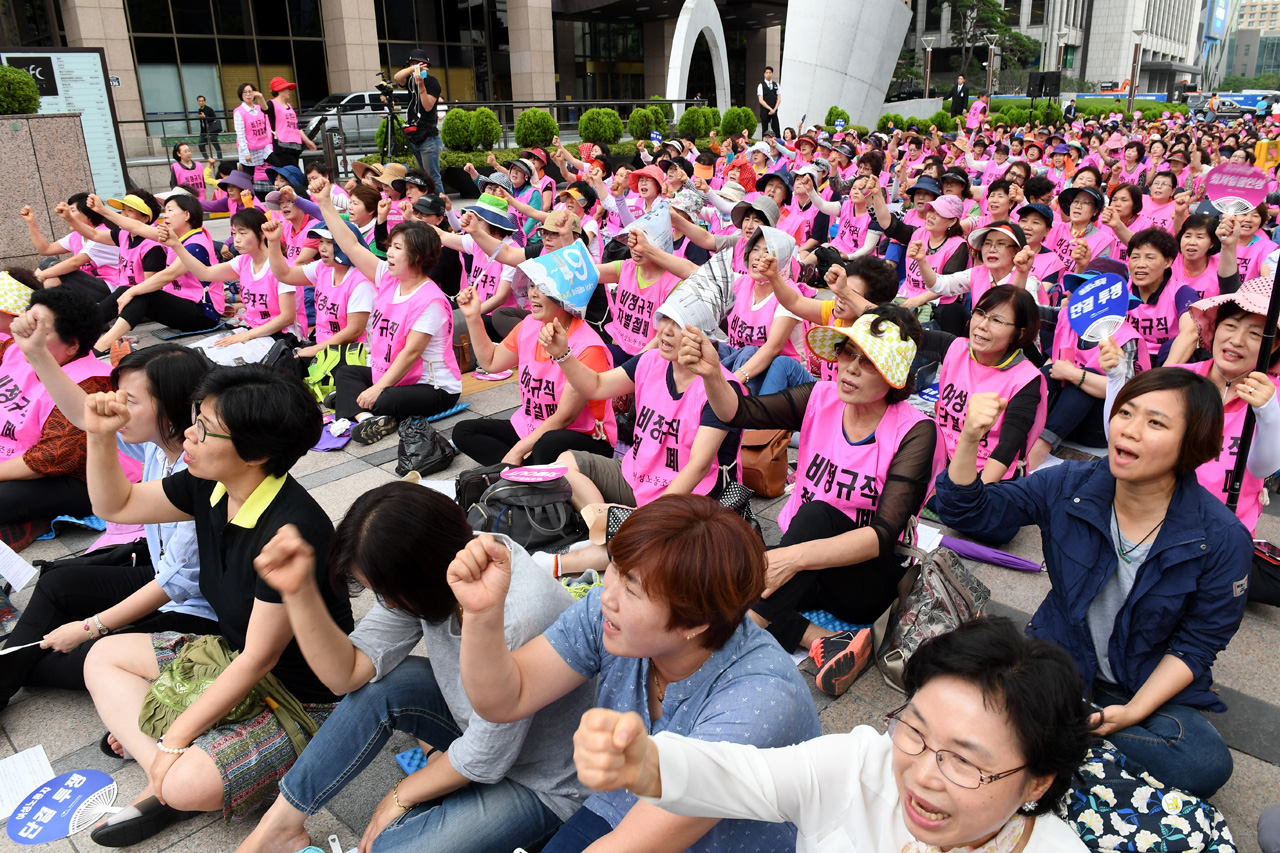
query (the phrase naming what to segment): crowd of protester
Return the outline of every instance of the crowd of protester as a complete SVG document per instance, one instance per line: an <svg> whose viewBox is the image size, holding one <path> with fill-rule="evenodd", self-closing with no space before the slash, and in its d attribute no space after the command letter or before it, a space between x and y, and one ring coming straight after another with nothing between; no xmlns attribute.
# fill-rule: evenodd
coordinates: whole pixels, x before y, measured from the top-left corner
<svg viewBox="0 0 1280 853"><path fill-rule="evenodd" d="M23 208L40 267L0 275L0 538L20 550L61 514L144 526L137 543L46 570L8 643L40 643L7 657L0 675L0 710L23 685L88 690L106 728L102 750L142 765L148 783L129 808L92 830L98 844L127 847L199 812L259 821L241 851L300 851L311 843L304 823L352 781L397 730L420 740L427 761L380 800L359 849L604 851L643 838L646 850L1085 849L1054 812L1092 739L1105 738L1164 784L1209 798L1232 777L1231 751L1203 711L1224 711L1211 666L1236 633L1251 595L1273 604L1250 543L1280 459L1277 350L1257 369L1279 246L1269 238L1276 198L1240 215L1220 215L1205 198L1205 176L1220 162L1251 163L1272 125L1196 123L1175 115L1007 127L977 111L959 136L915 127L865 135L788 127L782 136L641 143L632 165L612 166L599 146L536 148L476 179L479 199L462 204L445 195L438 171L366 163L341 187L323 164L306 163L288 81L276 77L267 98L246 82L234 113L237 161L205 178L186 143L174 148L172 194L76 195L57 207L65 235L51 240ZM327 433L366 445L394 436L405 421L452 410L469 371L518 377L520 401L512 417L463 419L451 433L457 449L481 465L563 464L575 508L635 507L611 538L553 554L532 553L504 536L473 534L462 506L414 483L389 483L360 496L336 527L289 469ZM809 690L790 655L808 651L824 690L843 693L867 661L869 632L823 627L812 613L867 626L899 597L906 569L898 551L924 514L981 543L1002 544L1027 525L1039 527L1051 588L1024 633L986 616L926 645L907 664L907 700L882 735L868 728L823 738ZM799 446L771 548L725 497L741 487L744 430L785 430ZM1128 319L1099 342L1076 335L1067 319L1076 289L1107 272L1127 281ZM578 245L596 291L583 302L520 265ZM148 700L181 660L211 672L196 701L168 712ZM128 333L149 320L201 340L136 348ZM1257 425L1234 512L1226 504L1248 409ZM351 590L373 591L373 609L353 624ZM560 582L594 570L601 580L576 597ZM204 218L229 214L230 239L213 241ZM395 81L429 91L416 62ZM1088 461L1062 461L1063 444L1094 450Z"/></svg>

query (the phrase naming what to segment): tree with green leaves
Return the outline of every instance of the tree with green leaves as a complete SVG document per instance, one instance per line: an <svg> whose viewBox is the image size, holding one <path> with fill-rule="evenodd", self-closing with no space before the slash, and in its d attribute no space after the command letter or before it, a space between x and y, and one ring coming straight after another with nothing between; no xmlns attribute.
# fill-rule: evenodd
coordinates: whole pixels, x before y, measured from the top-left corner
<svg viewBox="0 0 1280 853"><path fill-rule="evenodd" d="M1040 55L1040 41L1026 36L1009 26L1007 12L1001 0L939 0L940 6L951 6L950 25L953 44L961 48L958 65L961 73L976 74L974 51L979 50L986 54L987 35L996 35L1002 59L1002 66L1006 68L1020 68L1028 66Z"/></svg>

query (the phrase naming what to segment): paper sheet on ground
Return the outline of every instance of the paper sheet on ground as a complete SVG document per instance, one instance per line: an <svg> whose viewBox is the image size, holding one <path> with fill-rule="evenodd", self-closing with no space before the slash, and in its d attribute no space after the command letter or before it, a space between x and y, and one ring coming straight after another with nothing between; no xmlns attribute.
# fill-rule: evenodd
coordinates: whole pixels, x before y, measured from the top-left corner
<svg viewBox="0 0 1280 853"><path fill-rule="evenodd" d="M0 542L0 573L10 584L15 592L19 591L36 575L36 569L16 553L4 542Z"/></svg>
<svg viewBox="0 0 1280 853"><path fill-rule="evenodd" d="M55 776L42 745L37 745L0 761L0 820L6 820L28 795L43 783L51 779Z"/></svg>
<svg viewBox="0 0 1280 853"><path fill-rule="evenodd" d="M434 490L456 501L456 480L421 480L421 485Z"/></svg>
<svg viewBox="0 0 1280 853"><path fill-rule="evenodd" d="M189 345L204 352L214 363L225 366L234 366L259 363L271 349L275 342L271 337L261 337L223 347L217 347L212 345L218 340L236 332L220 332Z"/></svg>

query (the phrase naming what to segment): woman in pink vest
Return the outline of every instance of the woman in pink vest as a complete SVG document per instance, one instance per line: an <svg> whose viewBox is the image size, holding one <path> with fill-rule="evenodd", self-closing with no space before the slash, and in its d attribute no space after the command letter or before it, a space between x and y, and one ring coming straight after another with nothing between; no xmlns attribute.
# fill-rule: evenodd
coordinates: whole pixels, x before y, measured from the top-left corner
<svg viewBox="0 0 1280 853"><path fill-rule="evenodd" d="M255 208L238 211L230 220L232 236L238 255L231 261L207 265L193 254L177 233L165 229L161 232L166 246L176 251L177 256L197 280L205 282L239 281L243 315L238 318L243 326L242 330L216 340L213 346L223 347L262 337L271 337L279 341L291 333L296 336L296 297L294 288L277 280L271 271L267 248L267 239L278 239L280 230L279 222L271 222L269 230L265 214Z"/></svg>
<svg viewBox="0 0 1280 853"><path fill-rule="evenodd" d="M518 306L513 286L515 268L502 263L498 257L503 247L513 244L513 235L518 229L506 201L486 192L467 210L467 214L478 218L493 237L502 241L492 253L485 252L468 233L457 234L436 229L437 235L443 247L471 257L471 267L468 285L479 299L478 307L488 338L492 341L502 341L502 336L493 325L492 312L499 308Z"/></svg>
<svg viewBox="0 0 1280 853"><path fill-rule="evenodd" d="M1149 197L1144 203L1144 214L1154 227L1162 228L1173 235L1181 224L1177 219L1177 209L1173 198L1176 187L1175 178L1171 172L1161 171L1156 174L1149 184Z"/></svg>
<svg viewBox="0 0 1280 853"><path fill-rule="evenodd" d="M1179 289L1184 285L1193 288L1200 299L1217 296L1220 290L1218 265L1216 261L1221 248L1221 243L1217 235L1217 221L1215 217L1193 213L1184 220L1178 236L1179 254L1173 265L1170 286Z"/></svg>
<svg viewBox="0 0 1280 853"><path fill-rule="evenodd" d="M651 233L648 223L637 223L627 229L633 233L627 235L631 256L627 259L597 265L599 281L603 285L616 284L608 293L611 318L605 329L612 339L608 344L615 361L620 362L641 352L655 335L654 313L682 280L678 275L667 271L654 260L656 254L644 251L636 232L643 234L645 243L664 251L672 247L671 237ZM680 217L672 217L674 223Z"/></svg>
<svg viewBox="0 0 1280 853"><path fill-rule="evenodd" d="M1119 183L1132 185L1141 187L1147 185L1147 166L1144 161L1146 153L1145 147L1142 142L1137 140L1128 142L1124 147L1122 162L1113 166L1113 177L1112 184Z"/></svg>
<svg viewBox="0 0 1280 853"><path fill-rule="evenodd" d="M118 246L88 241L75 230L54 242L47 241L40 230L35 214L29 206L24 206L17 212L26 224L34 251L45 259L32 273L45 286L71 285L84 290L97 301L107 296L115 286L118 278L119 260ZM81 218L96 229L105 230L104 218L88 206L88 193L82 192L71 196L63 206L73 219ZM69 253L71 257L54 263L52 257Z"/></svg>
<svg viewBox="0 0 1280 853"><path fill-rule="evenodd" d="M373 284L357 269L353 267L349 258L335 243L331 231L317 223L306 234L318 242L320 259L299 265L290 264L282 250L281 241L270 242L268 250L272 272L280 282L295 287L295 292L305 287L314 287L315 322L313 326L313 342L295 351L295 355L305 365L327 348L336 347L339 364L368 365L368 354L364 346L367 321L374 305L375 295ZM345 226L362 245L366 246L356 225L345 221ZM305 322L300 304L297 308L299 326Z"/></svg>
<svg viewBox="0 0 1280 853"><path fill-rule="evenodd" d="M54 401L12 337L0 340L0 452L0 540L19 550L48 530L48 520L62 514L81 518L93 514L85 479L86 435L57 411ZM33 318L54 329L47 341L48 350L69 377L87 393L109 391L110 364L94 358L91 350L101 328L101 317L91 297L71 288L56 287L32 292L29 307Z"/></svg>
<svg viewBox="0 0 1280 853"><path fill-rule="evenodd" d="M606 372L595 372L575 358L559 330L544 335L553 358L563 357L560 366L571 385L588 400L607 400L635 393L635 440L626 456L621 460L576 450L563 453L556 463L569 467L568 480L573 489L572 502L577 509L604 502L639 507L668 494L701 494L717 499L727 483L738 481L740 431L725 426L710 409L703 380L677 361L684 328L708 317L708 313L692 293L676 293L659 307L656 316L658 345ZM579 573L592 567L603 572L609 557L603 546L579 550L558 565L562 573ZM721 367L724 378L741 390L741 383Z"/></svg>
<svg viewBox="0 0 1280 853"><path fill-rule="evenodd" d="M763 397L743 397L722 374L713 344L700 332L686 332L680 355L681 363L703 378L710 404L717 417L731 428L792 430L801 434L795 487L778 520L784 534L779 547L770 551L766 590L751 614L789 651L807 647L821 667L818 682L832 693L842 692L856 675L852 657L865 657L870 636L831 632L810 622L800 612L822 608L842 620L865 624L873 622L895 598L904 570L893 549L921 508L943 463L934 422L906 402L913 389L909 369L922 337L919 324L908 310L887 305L870 309L848 328L813 327L806 343L818 357L839 363L838 381L822 381Z"/></svg>
<svg viewBox="0 0 1280 853"><path fill-rule="evenodd" d="M1236 251L1237 261L1241 281L1247 281L1262 274L1262 265L1267 256L1280 248L1260 230L1269 218L1268 204L1264 201L1257 207L1235 217L1239 225L1240 236Z"/></svg>
<svg viewBox="0 0 1280 853"><path fill-rule="evenodd" d="M458 449L482 465L507 464L515 466L553 463L561 454L575 450L612 457L618 433L611 401L589 402L568 383L559 366L569 351L589 369L601 374L614 366L602 339L581 315L567 310L571 303L563 299L550 282L530 284L527 297L529 313L498 347L484 335L477 294L470 288L459 293L458 304L466 317L478 366L490 373L516 369L518 375L521 399L510 420L478 419L463 421L454 428L452 438ZM548 327L556 332L564 349L555 360L541 336Z"/></svg>
<svg viewBox="0 0 1280 853"><path fill-rule="evenodd" d="M893 218L884 202L883 193L877 190L872 198L878 222L891 239L905 246L917 242L922 244L924 256L935 271L945 274L961 271L968 266L969 257L960 223L964 210L964 202L954 195L942 195L927 203L922 225L914 229L903 221ZM954 334L963 333L965 320L963 304L952 298L942 298L935 310L935 319L944 330ZM905 272L899 295L908 299L912 297L930 293L924 283L922 270L918 261L907 257L905 264Z"/></svg>
<svg viewBox="0 0 1280 853"><path fill-rule="evenodd" d="M297 89L297 84L286 81L283 77L275 76L270 83L271 100L266 104L266 116L271 126L273 139L271 152L267 159L274 166L297 166L298 160L304 147L312 151L316 150L316 144L300 130L297 114L290 102L292 91Z"/></svg>
<svg viewBox="0 0 1280 853"><path fill-rule="evenodd" d="M1107 229L1097 227L1096 223L1105 205L1101 191L1091 187L1073 187L1062 191L1057 195L1058 209L1066 212L1067 218L1055 224L1044 242L1055 253L1067 268L1073 268L1073 251L1077 241L1084 240L1090 260L1110 257L1114 234Z"/></svg>
<svg viewBox="0 0 1280 853"><path fill-rule="evenodd" d="M940 277L932 268L921 243L912 243L907 257L919 264L924 284L929 288L928 292L904 301L903 307L914 308L940 297L956 298L968 294L971 304L977 304L988 290L997 285L1009 284L1029 291L1035 302L1043 302L1043 288L1033 273L1034 253L1026 248L1026 235L1018 224L1001 220L973 231L966 240L976 259L975 266Z"/></svg>
<svg viewBox="0 0 1280 853"><path fill-rule="evenodd" d="M89 194L86 203L104 221L105 230L94 227L87 220L74 216L69 205L59 205L55 210L63 219L85 242L116 247L118 260L116 279L117 289L135 284L165 268L163 253L153 240L132 234L113 223L107 223L103 212L108 206L121 214L115 221L124 218L142 224L150 224L159 216L162 208L160 202L145 189L118 199L110 199L105 203L95 195Z"/></svg>
<svg viewBox="0 0 1280 853"><path fill-rule="evenodd" d="M963 424L968 401L975 393L994 392L1007 403L1001 415L980 443L977 464L984 482L991 483L1025 474L1025 461L1034 441L1040 436L1047 412L1046 380L1037 366L1024 355L1025 348L1036 346L1041 321L1035 301L1025 289L999 284L976 299L967 339L955 337L943 342L938 380L939 397L935 407L935 418L948 461L955 450Z"/></svg>
<svg viewBox="0 0 1280 853"><path fill-rule="evenodd" d="M461 392L461 374L453 349L453 311L448 299L428 275L438 259L442 246L435 230L421 222L403 222L390 233L386 260L380 260L362 244L333 205L326 181L318 178L316 195L325 224L335 243L359 273L372 282L376 294L366 329L370 366L341 365L334 370L336 420L329 428L336 435L352 424L352 441L370 445L395 432L400 422L410 417L434 415L454 407Z"/></svg>
<svg viewBox="0 0 1280 853"><path fill-rule="evenodd" d="M1128 322L1145 340L1154 365L1163 363L1162 348L1177 336L1180 327L1179 318L1199 296L1193 288L1186 284L1175 284L1172 280L1172 268L1178 256L1178 244L1171 233L1159 227L1152 227L1135 235L1130 242L1129 279L1132 293L1140 301L1128 311Z"/></svg>
<svg viewBox="0 0 1280 853"><path fill-rule="evenodd" d="M233 119L237 142L238 162L241 170L246 172L252 179L256 179L257 168L265 164L272 149L272 132L265 109L267 101L251 83L242 83L236 92L240 103L233 111Z"/></svg>
<svg viewBox="0 0 1280 853"><path fill-rule="evenodd" d="M877 179L873 176L864 176L856 179L848 189L846 198L842 202L838 218L839 223L836 235L830 239L830 246L840 252L845 260L873 253L878 243L879 234L870 229L871 216L865 192Z"/></svg>
<svg viewBox="0 0 1280 853"><path fill-rule="evenodd" d="M162 247L165 267L136 283L119 288L109 298L99 303L104 319L111 326L99 339L94 349L106 353L117 340L147 319L184 332L197 332L211 329L219 324L225 307L225 291L221 284L207 285L188 271L172 248ZM207 265L215 262L214 242L202 225L203 212L198 199L182 194L176 194L165 202L163 223L186 247L191 255ZM159 233L157 228L117 213L107 206L101 212L110 223L134 236L158 243Z"/></svg>
<svg viewBox="0 0 1280 853"><path fill-rule="evenodd" d="M1110 257L1121 262L1128 261L1128 243L1134 234L1151 226L1151 221L1142 214L1144 202L1142 190L1134 184L1125 183L1114 187L1111 192L1109 204L1102 212L1100 219L1102 227L1110 230L1114 238L1111 247Z"/></svg>
<svg viewBox="0 0 1280 853"><path fill-rule="evenodd" d="M1064 440L1071 440L1089 447L1103 447L1106 443L1103 419L1106 379L1099 365L1099 348L1097 343L1080 340L1067 321L1070 299L1063 303L1055 329L1050 359L1043 368L1047 378L1048 409L1044 427L1027 456L1027 471L1034 471ZM1111 337L1121 350L1125 373L1129 377L1152 366L1146 340L1128 323L1121 323ZM1064 277L1065 290L1070 293L1094 276L1068 273ZM1122 297L1123 292L1112 296Z"/></svg>
<svg viewBox="0 0 1280 853"><path fill-rule="evenodd" d="M192 194L196 199L203 199L205 194L204 168L193 161L191 146L183 141L174 146L170 168L170 188L176 188L181 187Z"/></svg>

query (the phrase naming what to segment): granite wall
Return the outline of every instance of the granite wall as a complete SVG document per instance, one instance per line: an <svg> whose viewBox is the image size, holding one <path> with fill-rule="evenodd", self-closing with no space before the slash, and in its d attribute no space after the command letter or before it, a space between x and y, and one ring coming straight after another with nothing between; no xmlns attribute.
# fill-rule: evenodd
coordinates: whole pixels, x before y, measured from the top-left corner
<svg viewBox="0 0 1280 853"><path fill-rule="evenodd" d="M0 267L21 266L32 268L39 259L33 251L26 226L17 213L23 205L31 205L43 235L51 241L66 235L70 230L54 211L57 204L72 195L94 187L79 114L50 114L46 115L0 116Z"/></svg>

